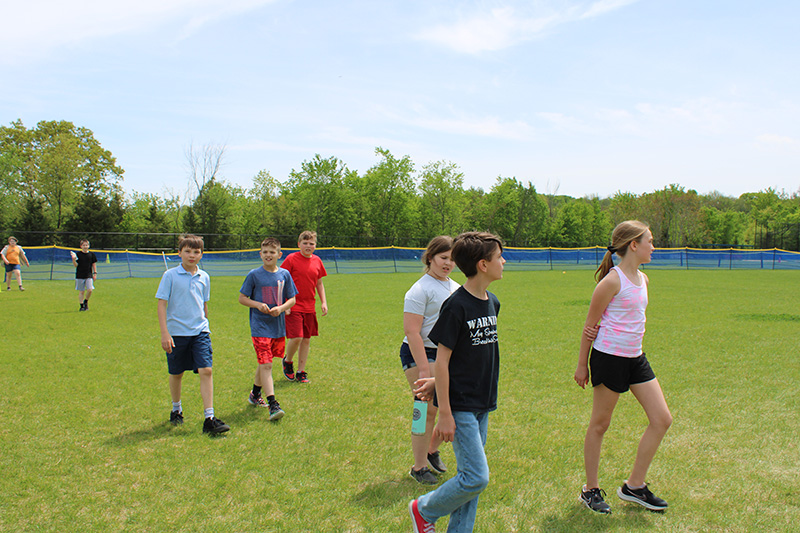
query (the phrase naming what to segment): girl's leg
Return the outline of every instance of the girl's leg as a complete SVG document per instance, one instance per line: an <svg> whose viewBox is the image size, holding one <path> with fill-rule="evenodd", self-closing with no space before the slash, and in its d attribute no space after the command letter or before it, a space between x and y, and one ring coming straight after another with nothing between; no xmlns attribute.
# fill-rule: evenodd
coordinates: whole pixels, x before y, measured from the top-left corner
<svg viewBox="0 0 800 533"><path fill-rule="evenodd" d="M634 466L627 482L629 486L638 487L645 483L647 471L664 436L672 423L672 416L667 405L661 388L657 378L653 380L631 386L632 392L644 409L649 421L648 426L640 441Z"/></svg>
<svg viewBox="0 0 800 533"><path fill-rule="evenodd" d="M14 270L15 275L17 279L18 286L22 286L21 273L21 269L17 270Z"/></svg>
<svg viewBox="0 0 800 533"><path fill-rule="evenodd" d="M601 384L593 388L593 402L591 418L587 429L584 446L584 457L586 476L586 489L599 488L599 464L603 437L610 424L614 410L620 395Z"/></svg>
<svg viewBox="0 0 800 533"><path fill-rule="evenodd" d="M426 425L426 430L424 435L411 435L412 447L412 451L414 459L413 469L417 471L426 466L427 466L427 454L433 431L434 426L431 422L431 409L433 406L432 402L428 402L428 417ZM405 371L405 375L413 391L414 387L414 383L418 378L419 374L418 367L414 366Z"/></svg>

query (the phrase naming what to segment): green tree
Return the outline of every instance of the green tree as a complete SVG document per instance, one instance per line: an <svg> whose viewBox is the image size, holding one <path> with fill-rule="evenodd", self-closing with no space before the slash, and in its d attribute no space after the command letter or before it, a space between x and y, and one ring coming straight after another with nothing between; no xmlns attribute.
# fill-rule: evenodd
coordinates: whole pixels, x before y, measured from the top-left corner
<svg viewBox="0 0 800 533"><path fill-rule="evenodd" d="M34 129L28 130L19 120L12 123L10 127L0 127L0 152L7 154L6 161L13 167L6 174L14 189L31 197L43 197L51 213L56 229L60 229L75 201L84 190L91 189L101 194L109 191L122 180L123 170L116 165L116 160L108 150L103 149L90 130L66 121L40 121Z"/></svg>
<svg viewBox="0 0 800 533"><path fill-rule="evenodd" d="M397 244L399 239L406 237L414 228L415 217L410 208L412 199L415 195L414 166L409 156L398 159L388 150L378 147L374 152L383 159L367 171L363 178L363 205L366 212L366 221L369 225L373 235L386 245Z"/></svg>
<svg viewBox="0 0 800 533"><path fill-rule="evenodd" d="M455 163L441 161L436 161L424 166L419 188L422 194L423 203L427 208L424 226L428 231L428 239L438 234L449 234L458 233L462 226L462 218L464 194L463 185L463 174Z"/></svg>

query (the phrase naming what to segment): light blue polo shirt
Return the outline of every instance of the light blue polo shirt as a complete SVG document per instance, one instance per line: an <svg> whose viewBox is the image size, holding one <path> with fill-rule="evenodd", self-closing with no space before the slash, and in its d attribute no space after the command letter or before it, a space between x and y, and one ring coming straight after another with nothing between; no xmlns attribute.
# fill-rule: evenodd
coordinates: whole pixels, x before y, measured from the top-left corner
<svg viewBox="0 0 800 533"><path fill-rule="evenodd" d="M196 336L203 332L210 332L209 324L204 312L204 303L210 300L210 278L206 272L198 268L196 273L192 276L181 264L176 267L166 271L163 275L156 294L157 299L167 300L167 328L171 336Z"/></svg>

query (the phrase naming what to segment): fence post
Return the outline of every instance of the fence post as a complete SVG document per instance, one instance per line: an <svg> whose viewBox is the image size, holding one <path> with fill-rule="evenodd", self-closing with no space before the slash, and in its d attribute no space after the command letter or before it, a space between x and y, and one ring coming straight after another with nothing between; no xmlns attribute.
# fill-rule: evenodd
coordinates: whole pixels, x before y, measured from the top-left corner
<svg viewBox="0 0 800 533"><path fill-rule="evenodd" d="M337 257L336 248L334 247L336 246L332 247L333 252L333 256L334 260L335 270L337 274L339 273Z"/></svg>
<svg viewBox="0 0 800 533"><path fill-rule="evenodd" d="M772 270L776 269L775 268L775 260L777 249L778 248L773 248L773 255L772 266Z"/></svg>
<svg viewBox="0 0 800 533"><path fill-rule="evenodd" d="M125 253L126 253L126 257L129 273L129 277L133 277L132 275L130 261L129 256L129 252L126 248Z"/></svg>
<svg viewBox="0 0 800 533"><path fill-rule="evenodd" d="M552 253L552 247L548 247L548 261L550 265L550 270L553 270Z"/></svg>
<svg viewBox="0 0 800 533"><path fill-rule="evenodd" d="M688 247L684 247L684 251L686 258L686 268L688 271L689 267L689 260L688 251Z"/></svg>
<svg viewBox="0 0 800 533"><path fill-rule="evenodd" d="M51 262L50 281L54 280L53 279L53 273L54 269L55 255L56 245L53 245L53 249L51 255Z"/></svg>
<svg viewBox="0 0 800 533"><path fill-rule="evenodd" d="M392 256L394 268L394 272L396 273L399 271L397 270L396 257L395 246L391 244Z"/></svg>

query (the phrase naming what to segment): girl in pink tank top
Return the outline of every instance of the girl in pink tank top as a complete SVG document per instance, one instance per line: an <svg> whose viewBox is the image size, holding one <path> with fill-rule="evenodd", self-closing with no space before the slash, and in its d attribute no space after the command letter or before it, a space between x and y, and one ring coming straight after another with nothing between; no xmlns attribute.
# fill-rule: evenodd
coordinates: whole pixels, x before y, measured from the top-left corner
<svg viewBox="0 0 800 533"><path fill-rule="evenodd" d="M614 410L621 394L630 390L642 406L647 416L649 423L640 440L635 461L629 476L617 490L617 494L622 500L638 504L654 511L665 511L667 502L651 493L646 483L646 474L660 444L672 422L672 418L659 383L642 350L642 341L645 329L645 311L648 301L647 293L648 277L638 269L642 264L649 263L654 249L652 234L646 225L638 221L627 221L619 224L612 233L612 243L595 275L598 283L593 293L587 318L581 339L578 364L573 378L583 389L591 378L593 389L593 407L584 445L584 456L586 483L581 491L579 499L588 508L601 513L610 513L611 509L604 499L605 493L599 485L599 463L603 438L610 424ZM617 266L612 262L614 252L620 258Z"/></svg>

